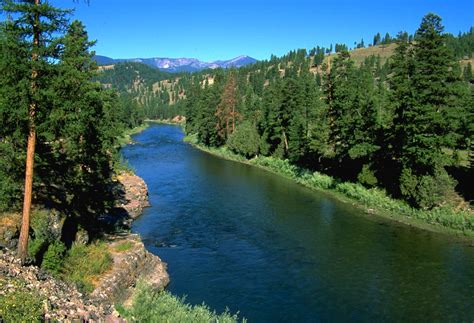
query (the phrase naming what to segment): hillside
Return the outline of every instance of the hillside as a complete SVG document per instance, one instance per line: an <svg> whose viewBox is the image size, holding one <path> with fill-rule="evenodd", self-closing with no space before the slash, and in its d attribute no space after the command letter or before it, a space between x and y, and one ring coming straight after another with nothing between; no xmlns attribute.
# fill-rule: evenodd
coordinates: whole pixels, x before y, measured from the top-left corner
<svg viewBox="0 0 474 323"><path fill-rule="evenodd" d="M305 49L293 50L280 57L272 56L269 60L257 61L247 56L240 56L232 60L207 63L192 59L169 59L165 58L131 59L135 62L125 62L102 56L95 56L101 72L97 78L106 87L115 88L138 103L144 109L146 117L151 119L162 118L171 118L185 113L183 100L193 84L198 84L202 87L214 84L215 78L226 74L225 69L233 66L238 67L238 74L241 82L252 83L253 90L257 95L261 95L263 91L271 82L289 75L299 74L306 69L315 77L315 81L320 84L324 76L331 67L338 54L333 52L332 48L323 48L318 46L309 51ZM377 45L365 47L360 44L355 49L349 50L350 57L356 66L367 64L373 66L377 78L386 79L390 71L390 58L394 53L397 46L394 38ZM464 74L470 62L471 70L474 63L474 32L472 28L467 33L461 33L457 36L446 34L446 44L459 63L461 71ZM336 43L336 50L340 51L348 47ZM194 73L175 73L180 69L186 71L193 71ZM414 36L405 36L411 38Z"/></svg>

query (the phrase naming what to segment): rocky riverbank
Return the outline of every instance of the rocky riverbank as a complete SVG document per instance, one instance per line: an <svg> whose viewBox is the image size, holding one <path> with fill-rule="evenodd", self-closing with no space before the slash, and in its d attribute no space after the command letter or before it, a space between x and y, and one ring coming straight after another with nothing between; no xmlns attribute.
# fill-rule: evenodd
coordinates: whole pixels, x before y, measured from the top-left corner
<svg viewBox="0 0 474 323"><path fill-rule="evenodd" d="M17 292L20 285L23 292L41 299L43 316L45 320L58 321L93 321L120 322L124 321L115 310L114 304L126 303L133 293L134 286L140 278L156 289L164 289L169 282L169 277L166 271L166 264L158 257L148 252L145 248L139 236L126 231L109 233L103 237L113 261L112 267L95 282L96 289L89 295L82 293L74 286L54 277L45 271L35 266L21 266L13 251L17 225L11 222L9 229L4 232L7 236L8 244L4 243L0 250L0 297ZM117 176L117 184L114 190L117 196L117 203L112 213L107 216L108 220L115 218L122 223L122 227L129 227L130 223L142 213L144 208L149 206L147 185L142 179L135 175L123 173ZM12 216L8 219L20 219Z"/></svg>

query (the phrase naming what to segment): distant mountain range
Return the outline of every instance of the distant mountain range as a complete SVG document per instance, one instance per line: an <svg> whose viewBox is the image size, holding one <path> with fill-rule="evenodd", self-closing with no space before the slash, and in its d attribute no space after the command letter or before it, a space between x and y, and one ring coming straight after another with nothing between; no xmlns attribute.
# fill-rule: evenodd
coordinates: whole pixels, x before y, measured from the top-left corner
<svg viewBox="0 0 474 323"><path fill-rule="evenodd" d="M164 71L173 72L194 72L209 68L212 69L219 68L240 67L258 62L257 60L251 57L244 55L228 60L221 60L210 62L204 62L194 58L161 58L157 57L153 58L141 58L119 59L114 59L106 56L96 55L92 58L97 62L98 65L111 65L120 62L139 62Z"/></svg>

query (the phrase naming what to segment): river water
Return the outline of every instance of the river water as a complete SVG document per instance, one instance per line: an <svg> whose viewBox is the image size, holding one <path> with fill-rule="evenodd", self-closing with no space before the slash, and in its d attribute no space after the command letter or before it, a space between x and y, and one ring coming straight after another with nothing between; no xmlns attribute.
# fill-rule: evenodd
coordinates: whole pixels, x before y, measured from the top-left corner
<svg viewBox="0 0 474 323"><path fill-rule="evenodd" d="M278 176L254 167L221 159L202 152L181 141L183 136L180 127L165 125L154 125L133 138L138 142L123 148L123 156L148 185L151 205L133 225L133 231L141 235L147 248L167 262L171 281L168 290L179 296L187 295L186 301L193 304L205 303L219 312L228 308L253 322L367 321L371 320L396 321L472 321L474 317L474 248L439 234L435 234L374 217L368 217L349 204L342 203L323 193L316 193Z"/></svg>

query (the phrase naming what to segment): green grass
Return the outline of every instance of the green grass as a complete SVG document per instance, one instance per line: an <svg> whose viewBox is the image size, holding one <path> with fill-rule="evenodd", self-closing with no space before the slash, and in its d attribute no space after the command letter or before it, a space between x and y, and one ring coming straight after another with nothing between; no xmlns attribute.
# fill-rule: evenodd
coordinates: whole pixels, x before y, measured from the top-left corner
<svg viewBox="0 0 474 323"><path fill-rule="evenodd" d="M137 134L143 131L149 127L149 123L144 123L134 128L125 130L122 135L122 136L118 138L118 143L120 147L124 146L133 142L132 138L131 137L132 135Z"/></svg>
<svg viewBox="0 0 474 323"><path fill-rule="evenodd" d="M130 241L126 241L122 243L121 243L114 247L114 251L119 252L124 252L130 250L133 246L134 244Z"/></svg>
<svg viewBox="0 0 474 323"><path fill-rule="evenodd" d="M311 189L329 192L333 195L342 199L353 203L365 209L369 209L378 215L391 218L400 222L404 222L425 229L429 229L433 231L445 231L439 229L448 229L448 231L455 234L459 233L470 237L474 236L474 215L472 210L455 210L450 206L439 207L429 210L415 209L403 201L391 198L384 190L377 188L367 188L360 184L347 182L340 182L336 179L330 176L317 172L312 173L309 171L291 164L288 160L283 160L271 157L257 157L249 160L239 155L233 154L224 147L218 148L210 148L194 143L192 144L202 150L226 159L242 162L256 166L293 180L298 183Z"/></svg>
<svg viewBox="0 0 474 323"><path fill-rule="evenodd" d="M179 298L166 291L156 291L141 280L137 285L130 308L125 308L122 306L117 306L120 313L130 322L214 322L220 322L225 323L238 322L238 318L237 314L233 315L226 311L219 315L215 311L211 311L205 304L199 305L191 305L186 303L184 298Z"/></svg>
<svg viewBox="0 0 474 323"><path fill-rule="evenodd" d="M113 261L107 246L104 242L97 242L88 245L80 244L74 244L68 252L63 264L62 273L62 278L66 280L74 283L82 290L89 293L93 291L95 282L99 276L108 270L112 265Z"/></svg>

